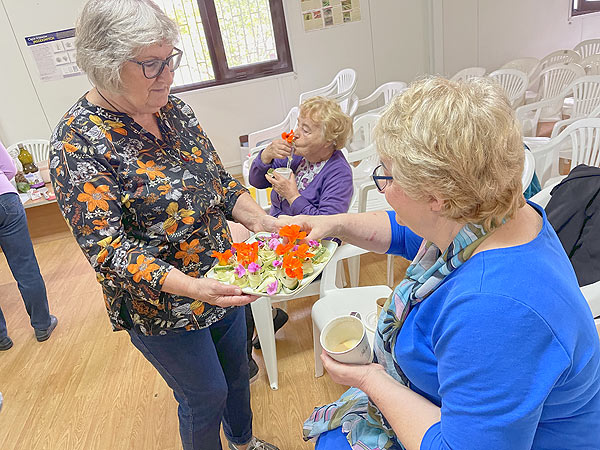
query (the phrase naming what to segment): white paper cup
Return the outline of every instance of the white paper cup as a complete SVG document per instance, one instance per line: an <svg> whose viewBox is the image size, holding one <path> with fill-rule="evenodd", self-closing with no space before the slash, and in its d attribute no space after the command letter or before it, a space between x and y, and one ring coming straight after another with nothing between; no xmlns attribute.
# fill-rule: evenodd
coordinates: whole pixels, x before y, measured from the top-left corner
<svg viewBox="0 0 600 450"><path fill-rule="evenodd" d="M274 171L275 172L287 179L290 179L292 171L291 168L281 167L277 168L275 168Z"/></svg>
<svg viewBox="0 0 600 450"><path fill-rule="evenodd" d="M371 348L367 336L365 327L361 319L353 315L347 315L335 318L328 322L323 329L320 336L320 342L323 349L334 359L342 363L359 364L366 364L370 363L372 359Z"/></svg>

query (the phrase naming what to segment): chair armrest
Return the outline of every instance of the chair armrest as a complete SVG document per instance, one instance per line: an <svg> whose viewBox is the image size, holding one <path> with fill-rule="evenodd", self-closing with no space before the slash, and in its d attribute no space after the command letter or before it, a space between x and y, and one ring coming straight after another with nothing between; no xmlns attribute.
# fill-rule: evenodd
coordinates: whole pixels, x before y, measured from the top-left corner
<svg viewBox="0 0 600 450"><path fill-rule="evenodd" d="M600 316L600 281L584 286L580 288L589 305L591 310L594 317Z"/></svg>

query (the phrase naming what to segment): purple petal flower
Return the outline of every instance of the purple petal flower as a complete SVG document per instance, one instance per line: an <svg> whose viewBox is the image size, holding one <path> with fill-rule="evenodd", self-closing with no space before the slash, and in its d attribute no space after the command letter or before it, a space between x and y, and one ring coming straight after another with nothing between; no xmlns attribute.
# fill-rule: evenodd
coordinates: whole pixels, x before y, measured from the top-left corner
<svg viewBox="0 0 600 450"><path fill-rule="evenodd" d="M319 246L319 242L315 240L309 240L309 245L312 247L317 247Z"/></svg>
<svg viewBox="0 0 600 450"><path fill-rule="evenodd" d="M271 250L275 250L280 243L281 243L279 239L274 238L270 240L268 245Z"/></svg>
<svg viewBox="0 0 600 450"><path fill-rule="evenodd" d="M276 268L281 266L282 265L282 261L278 260L274 260L272 263L273 266L276 267Z"/></svg>
<svg viewBox="0 0 600 450"><path fill-rule="evenodd" d="M239 278L243 277L246 273L246 270L243 265L239 264L234 270L234 272L237 276Z"/></svg>
<svg viewBox="0 0 600 450"><path fill-rule="evenodd" d="M292 251L297 251L299 247L300 246L296 245L292 248Z"/></svg>
<svg viewBox="0 0 600 450"><path fill-rule="evenodd" d="M272 295L276 293L278 288L278 280L275 280L274 282L268 285L267 286L267 293L268 295Z"/></svg>
<svg viewBox="0 0 600 450"><path fill-rule="evenodd" d="M272 232L270 238L273 239L277 239L279 238L279 234L274 232Z"/></svg>
<svg viewBox="0 0 600 450"><path fill-rule="evenodd" d="M232 255L235 255L236 254L236 250L235 247L232 246L230 249L230 250L232 253Z"/></svg>
<svg viewBox="0 0 600 450"><path fill-rule="evenodd" d="M257 272L261 269L261 266L255 263L256 262L251 262L248 266L248 271L253 274Z"/></svg>
<svg viewBox="0 0 600 450"><path fill-rule="evenodd" d="M261 240L258 241L258 246L259 248L263 248L265 244L265 242Z"/></svg>

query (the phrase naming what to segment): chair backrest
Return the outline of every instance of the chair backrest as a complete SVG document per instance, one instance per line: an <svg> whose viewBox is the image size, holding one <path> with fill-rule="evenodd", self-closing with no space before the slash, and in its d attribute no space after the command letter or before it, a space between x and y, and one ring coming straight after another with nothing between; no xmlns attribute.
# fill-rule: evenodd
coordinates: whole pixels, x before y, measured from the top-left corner
<svg viewBox="0 0 600 450"><path fill-rule="evenodd" d="M278 124L268 128L250 133L248 135L248 144L249 152L260 144L268 143L275 139L280 138L283 132L288 132L296 127L299 110L298 106L294 106L288 113L283 121Z"/></svg>
<svg viewBox="0 0 600 450"><path fill-rule="evenodd" d="M579 54L583 59L591 55L600 54L600 39L588 39L590 40L585 40L576 45L573 50Z"/></svg>
<svg viewBox="0 0 600 450"><path fill-rule="evenodd" d="M526 90L528 85L528 78L525 73L515 69L499 69L489 74L488 76L496 80L504 89L513 108L519 106L524 103Z"/></svg>
<svg viewBox="0 0 600 450"><path fill-rule="evenodd" d="M393 81L382 84L378 87L367 97L358 101L358 108L363 108L369 105L368 111L364 112L373 113L380 113L391 101L393 97L407 89L407 83L398 81Z"/></svg>
<svg viewBox="0 0 600 450"><path fill-rule="evenodd" d="M328 85L309 91L301 93L299 99L299 103L300 105L309 98L316 96L321 96L332 99L339 103L344 113L349 114L352 104L352 98L356 89L357 78L355 69L347 68L338 72L332 81Z"/></svg>
<svg viewBox="0 0 600 450"><path fill-rule="evenodd" d="M508 62L501 67L501 69L514 69L519 70L525 73L530 77L532 77L536 70L539 64L539 59L532 57L526 57L522 58L518 58Z"/></svg>
<svg viewBox="0 0 600 450"><path fill-rule="evenodd" d="M525 158L524 159L524 166L522 174L522 189L524 193L529 186L532 180L535 173L535 158L531 151L530 151L524 147Z"/></svg>
<svg viewBox="0 0 600 450"><path fill-rule="evenodd" d="M573 109L571 115L574 118L583 117L589 115L594 109L600 105L600 75L588 75L577 79L572 83L570 88L573 98Z"/></svg>
<svg viewBox="0 0 600 450"><path fill-rule="evenodd" d="M542 70L552 65L560 63L579 63L581 60L581 55L573 50L557 50L547 55L540 60L539 70Z"/></svg>
<svg viewBox="0 0 600 450"><path fill-rule="evenodd" d="M18 170L22 170L22 166L17 158L19 152L18 148L18 144L22 144L32 155L34 162L40 170L47 167L39 167L40 163L47 161L49 157L50 145L49 140L41 139L31 139L29 140L25 140L13 145L9 146L7 150L17 165Z"/></svg>
<svg viewBox="0 0 600 450"><path fill-rule="evenodd" d="M587 75L600 75L600 54L594 54L582 59L581 63L580 63L584 70Z"/></svg>
<svg viewBox="0 0 600 450"><path fill-rule="evenodd" d="M585 71L581 66L575 63L560 63L546 68L542 70L539 76L540 81L538 93L536 100L537 101L554 97L560 94L564 89L567 86L577 78L580 77L585 76Z"/></svg>
<svg viewBox="0 0 600 450"><path fill-rule="evenodd" d="M452 81L467 81L472 78L482 77L486 74L486 69L482 67L470 67L461 70L454 75L449 79Z"/></svg>
<svg viewBox="0 0 600 450"><path fill-rule="evenodd" d="M533 150L535 161L536 172L542 186L544 186L549 179L558 175L559 151L571 148L571 167L575 167L579 164L585 164L593 166L600 167L600 118L587 118L576 121L565 128L559 135L552 139L547 144L538 147Z"/></svg>
<svg viewBox="0 0 600 450"><path fill-rule="evenodd" d="M364 148L373 142L373 131L380 118L379 113L369 112L356 117L353 122L353 134L350 140L347 144L346 147L349 153L351 153Z"/></svg>

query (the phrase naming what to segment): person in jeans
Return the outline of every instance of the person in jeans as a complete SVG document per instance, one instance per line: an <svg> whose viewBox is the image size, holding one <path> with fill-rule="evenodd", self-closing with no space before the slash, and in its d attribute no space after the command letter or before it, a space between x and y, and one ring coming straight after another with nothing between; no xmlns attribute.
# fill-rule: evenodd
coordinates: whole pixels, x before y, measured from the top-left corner
<svg viewBox="0 0 600 450"><path fill-rule="evenodd" d="M36 258L27 225L27 220L23 206L16 190L10 181L15 175L17 170L13 161L0 141L0 246L6 258L11 271L16 281L30 319L31 326L34 328L36 339L41 342L48 339L58 322L56 317L49 314L49 309L45 285ZM5 317L0 308L0 351L8 350L13 346L13 342L8 335Z"/></svg>
<svg viewBox="0 0 600 450"><path fill-rule="evenodd" d="M203 276L216 261L212 254L230 248L232 239L226 220L237 220L254 231L265 231L275 220L264 212L241 185L224 168L217 153L189 105L168 93L183 52L175 47L179 38L179 26L150 0L88 0L77 19L76 56L78 64L95 86L78 100L57 125L51 138L50 173L59 205L77 241L98 277L113 330L127 330L132 343L163 377L177 399L181 441L185 450L221 450L220 430L221 424L230 450L278 449L253 436L247 361L245 346L246 328L243 306L258 297L242 295L241 289Z"/></svg>

